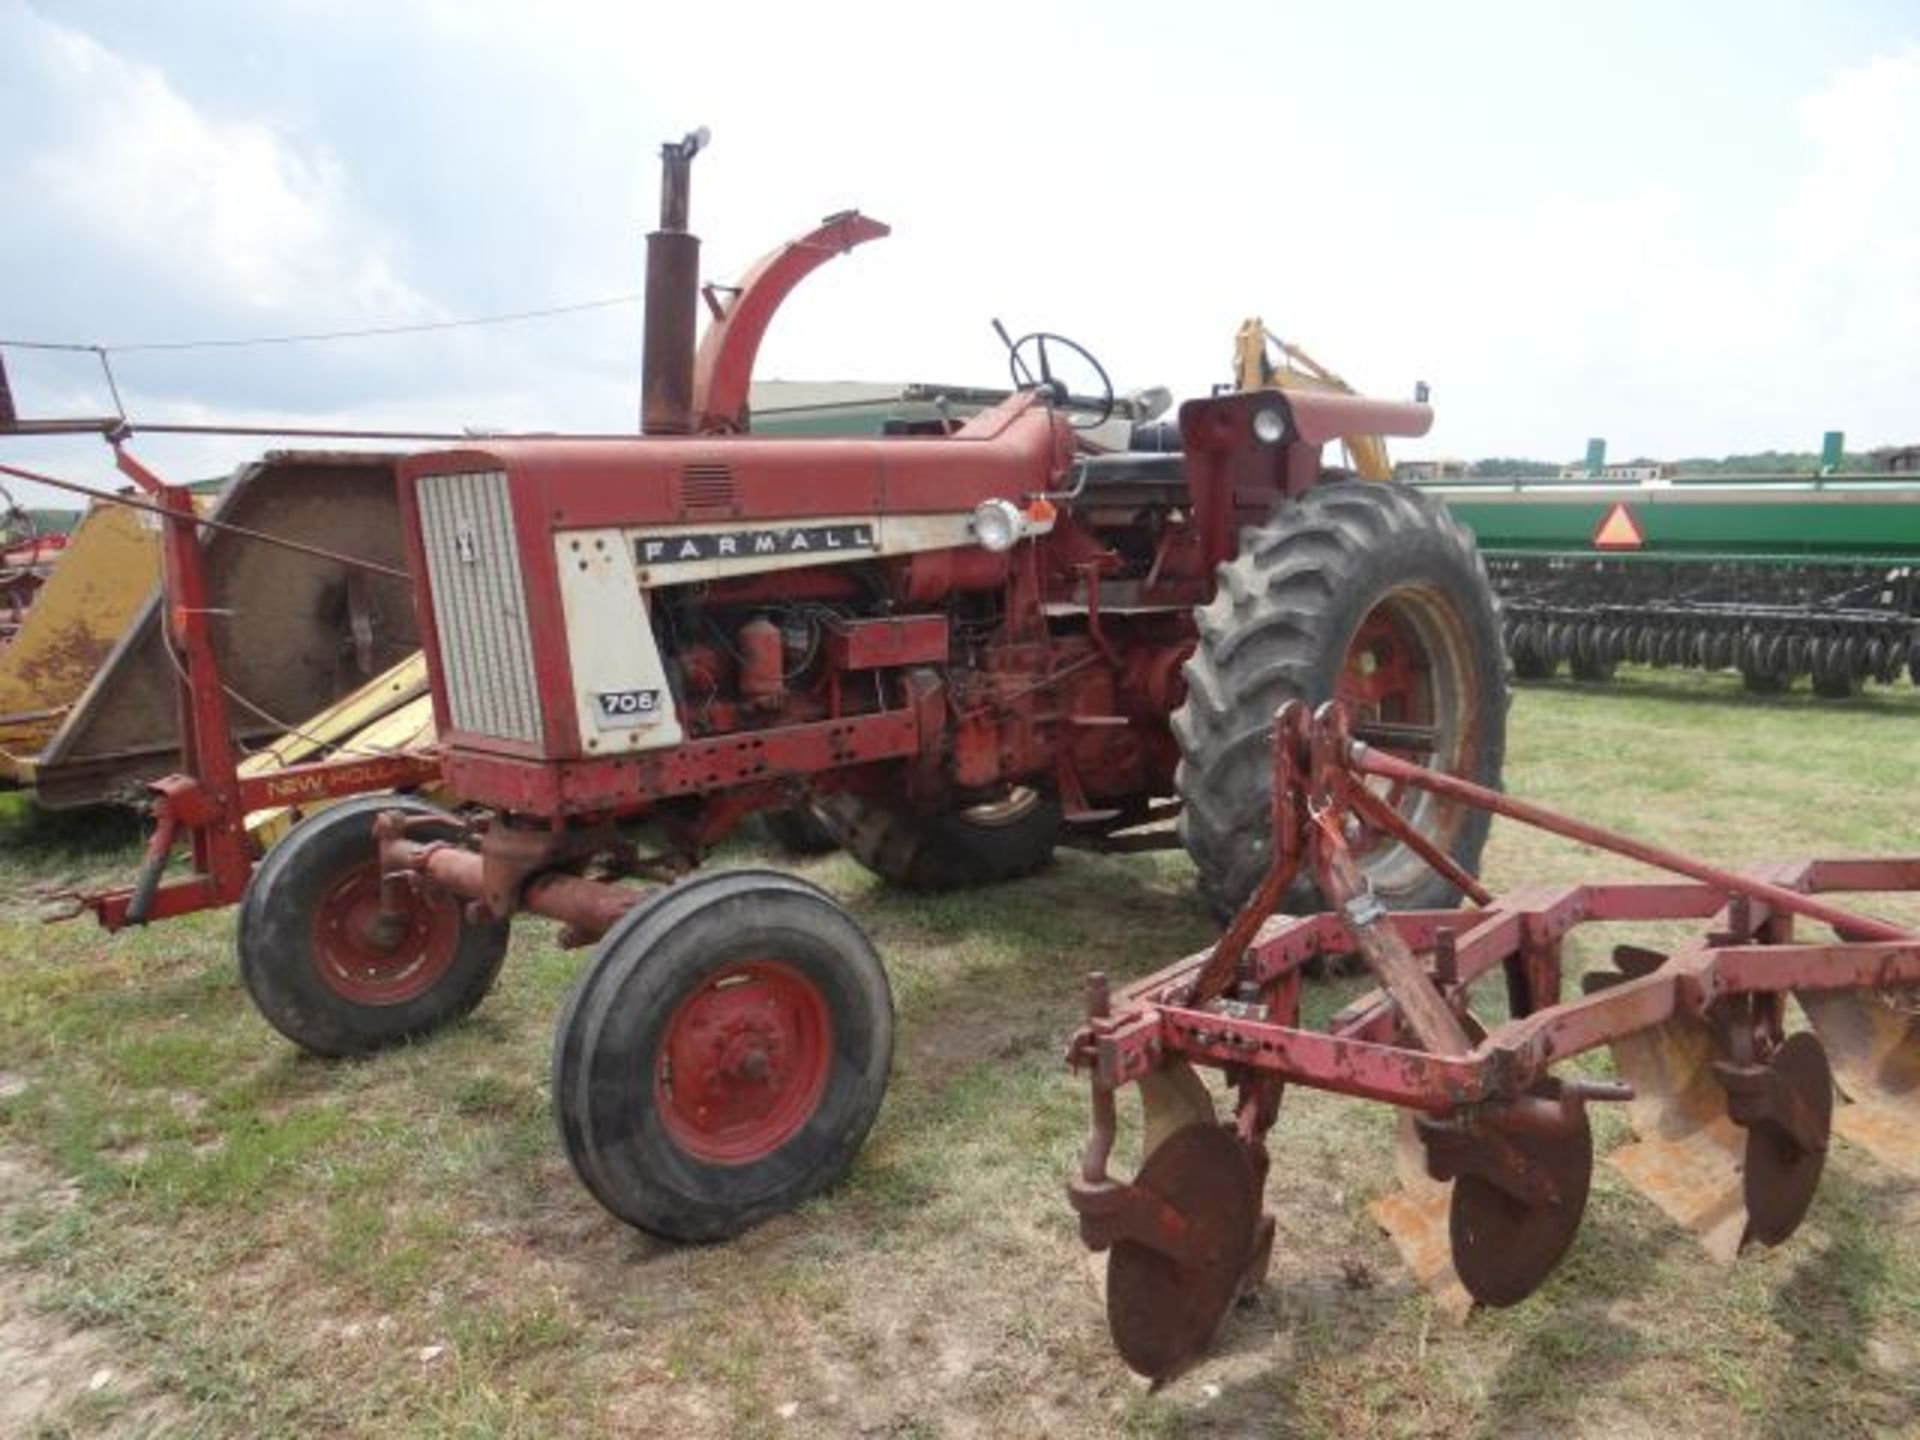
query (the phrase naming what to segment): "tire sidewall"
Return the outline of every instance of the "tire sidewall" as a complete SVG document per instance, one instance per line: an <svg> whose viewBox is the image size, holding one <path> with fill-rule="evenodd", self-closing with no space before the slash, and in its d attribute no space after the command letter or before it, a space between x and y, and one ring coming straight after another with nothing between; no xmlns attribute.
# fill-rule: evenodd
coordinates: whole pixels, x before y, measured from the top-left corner
<svg viewBox="0 0 1920 1440"><path fill-rule="evenodd" d="M1036 874L1051 864L1062 823L1061 807L1052 797L1036 792L1033 805L1007 820L982 824L960 811L924 813L852 792L841 792L826 798L819 811L843 849L863 866L890 883L909 890L940 891L1003 883Z"/></svg>
<svg viewBox="0 0 1920 1440"><path fill-rule="evenodd" d="M842 1176L877 1116L892 1061L892 1005L884 970L866 935L833 901L808 887L790 884L707 892L607 938L569 1027L579 1034L557 1036L557 1054L567 1053L574 1115L561 1115L563 1137L586 1152L589 1189L621 1219L676 1240L710 1240L733 1235L816 1194ZM753 960L780 962L813 987L822 1001L831 1030L827 1078L819 1103L794 1134L768 1154L739 1164L717 1163L692 1154L674 1140L657 1108L653 1078L674 1017L684 1001L727 967Z"/></svg>
<svg viewBox="0 0 1920 1440"><path fill-rule="evenodd" d="M1183 754L1176 781L1186 805L1180 832L1200 872L1201 893L1223 918L1237 909L1265 869L1270 848L1270 726L1277 705L1294 698L1315 706L1335 696L1355 636L1368 616L1387 600L1420 613L1414 636L1430 664L1445 666L1452 679L1430 681L1437 721L1464 708L1469 731L1451 738L1441 767L1497 788L1504 758L1508 672L1498 607L1472 539L1436 499L1391 484L1325 483L1286 505L1266 524L1243 533L1238 557L1221 568L1220 593L1200 614L1200 646L1188 664L1188 700L1173 724ZM1454 887L1396 846L1383 860L1361 861L1383 902L1395 908L1441 908L1458 900ZM1491 820L1482 812L1454 805L1437 839L1468 871L1476 870ZM1304 877L1286 897L1289 911L1319 909L1325 903ZM1434 626L1448 638L1444 653L1435 653Z"/></svg>
<svg viewBox="0 0 1920 1440"><path fill-rule="evenodd" d="M1499 776L1503 761L1507 685L1503 649L1495 609L1490 605L1461 605L1459 599L1484 583L1470 556L1434 527L1393 533L1385 544L1362 550L1351 583L1336 593L1321 617L1320 652L1313 667L1310 699L1316 704L1334 695L1353 641L1363 622L1379 605L1424 586L1444 597L1451 623L1460 626L1464 663L1457 681L1471 691L1465 698L1477 714L1476 730L1467 738L1463 757L1469 777ZM1454 887L1403 853L1394 863L1395 872L1414 871L1418 877L1410 883L1389 886L1370 873L1379 897L1392 908L1424 908L1453 903ZM1444 847L1457 858L1469 853L1474 870L1491 823L1486 811L1455 805L1455 831ZM1435 705L1448 703L1436 686Z"/></svg>
<svg viewBox="0 0 1920 1440"><path fill-rule="evenodd" d="M334 886L373 857L373 823L380 812L397 808L416 815L445 816L445 811L409 796L361 796L308 817L267 854L248 883L235 930L241 978L261 1015L286 1037L310 1052L332 1058L366 1053L435 1028L471 1011L490 989L504 958L508 938L505 924L473 924L462 915L454 957L446 972L421 994L392 1005L368 1005L343 996L324 979L313 947L314 910ZM457 830L447 815L449 839Z"/></svg>
<svg viewBox="0 0 1920 1440"><path fill-rule="evenodd" d="M1393 534L1385 545L1362 552L1353 581L1334 596L1316 624L1321 648L1312 670L1311 698L1315 704L1333 697L1351 645L1362 623L1379 605L1411 589L1428 585L1447 597L1450 608L1464 629L1472 674L1462 677L1476 689L1482 702L1497 701L1505 686L1499 658L1504 652L1491 608L1462 609L1456 602L1463 587L1477 586L1481 580L1471 567L1462 565L1462 553L1437 532L1423 530ZM1501 712L1499 725L1480 727L1479 759L1486 759L1487 742L1504 732L1504 707L1496 706Z"/></svg>
<svg viewBox="0 0 1920 1440"><path fill-rule="evenodd" d="M552 1115L566 1152L576 1174L605 1208L624 1217L618 1191L599 1170L599 1156L588 1140L588 1102L591 1091L585 1080L585 1061L597 1015L605 1004L598 998L628 982L635 967L646 960L654 936L664 932L702 904L707 892L737 884L743 873L826 897L806 882L777 871L710 870L697 872L649 896L620 918L599 942L589 963L580 972L556 1021L550 1067Z"/></svg>

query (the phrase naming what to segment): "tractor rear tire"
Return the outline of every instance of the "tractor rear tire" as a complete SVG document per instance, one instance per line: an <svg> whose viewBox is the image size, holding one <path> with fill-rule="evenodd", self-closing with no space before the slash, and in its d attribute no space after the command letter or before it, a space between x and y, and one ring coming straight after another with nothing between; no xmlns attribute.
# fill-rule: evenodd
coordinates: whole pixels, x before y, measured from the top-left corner
<svg viewBox="0 0 1920 1440"><path fill-rule="evenodd" d="M1277 512L1267 525L1243 531L1238 557L1220 568L1216 597L1196 612L1199 642L1186 667L1187 699L1172 719L1181 754L1175 785L1184 804L1179 824L1182 841L1198 868L1200 893L1223 918L1244 903L1268 868L1271 849L1271 729L1275 711L1284 701L1343 699L1353 718L1434 727L1436 751L1422 763L1497 788L1503 764L1509 685L1495 598L1472 536L1440 502L1396 483L1320 485ZM1402 844L1378 838L1356 856L1376 895L1391 908L1441 908L1455 904L1459 892ZM1476 872L1491 820L1485 812L1410 789L1388 798L1419 830L1469 872ZM1284 903L1293 912L1325 908L1311 880L1301 878Z"/></svg>
<svg viewBox="0 0 1920 1440"><path fill-rule="evenodd" d="M978 887L1023 878L1044 869L1051 861L1062 821L1059 804L1027 787L1014 787L1004 800L930 815L845 792L823 798L817 809L840 845L862 865L892 883L908 889L930 891Z"/></svg>
<svg viewBox="0 0 1920 1440"><path fill-rule="evenodd" d="M792 857L814 857L830 853L838 848L838 843L831 829L818 813L812 802L802 802L784 809L763 811L758 818L767 836L780 851Z"/></svg>
<svg viewBox="0 0 1920 1440"><path fill-rule="evenodd" d="M500 970L509 939L506 923L474 923L459 898L434 891L414 890L405 912L408 926L396 941L377 934L381 884L373 827L376 816L388 810L445 818L446 827L424 826L420 838L454 839L460 829L450 814L415 797L383 794L357 797L313 814L266 854L245 891L235 928L240 974L258 1010L281 1034L315 1055L338 1057L364 1054L430 1031L471 1012L489 992Z"/></svg>
<svg viewBox="0 0 1920 1440"><path fill-rule="evenodd" d="M890 989L880 959L862 929L830 896L791 876L768 870L731 870L700 875L659 892L629 912L606 934L577 983L556 1027L552 1066L554 1118L574 1171L603 1207L630 1225L678 1241L713 1241L736 1235L834 1185L851 1165L879 1111L890 1069L894 1024Z"/></svg>

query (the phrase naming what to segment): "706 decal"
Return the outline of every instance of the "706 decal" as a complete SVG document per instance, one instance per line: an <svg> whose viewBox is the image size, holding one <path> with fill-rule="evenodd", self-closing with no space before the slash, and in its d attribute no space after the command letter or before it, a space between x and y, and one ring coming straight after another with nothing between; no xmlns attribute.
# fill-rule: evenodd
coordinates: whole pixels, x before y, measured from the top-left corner
<svg viewBox="0 0 1920 1440"><path fill-rule="evenodd" d="M595 715L600 728L624 728L656 723L663 717L662 692L657 689L628 689L595 692Z"/></svg>

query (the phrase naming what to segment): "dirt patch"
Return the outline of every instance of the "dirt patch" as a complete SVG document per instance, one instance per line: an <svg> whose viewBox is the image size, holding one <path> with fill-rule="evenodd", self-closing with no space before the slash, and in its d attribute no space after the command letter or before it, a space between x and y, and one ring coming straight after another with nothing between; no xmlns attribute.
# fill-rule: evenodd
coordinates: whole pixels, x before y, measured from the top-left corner
<svg viewBox="0 0 1920 1440"><path fill-rule="evenodd" d="M71 1325L46 1310L46 1282L16 1264L10 1244L0 1242L0 1304L0 1435L23 1435L65 1424L89 1434L109 1437L147 1435L166 1430L182 1418L176 1405L125 1359L124 1348L110 1332ZM18 1156L0 1150L0 1225L30 1204L62 1206L72 1199L59 1182Z"/></svg>

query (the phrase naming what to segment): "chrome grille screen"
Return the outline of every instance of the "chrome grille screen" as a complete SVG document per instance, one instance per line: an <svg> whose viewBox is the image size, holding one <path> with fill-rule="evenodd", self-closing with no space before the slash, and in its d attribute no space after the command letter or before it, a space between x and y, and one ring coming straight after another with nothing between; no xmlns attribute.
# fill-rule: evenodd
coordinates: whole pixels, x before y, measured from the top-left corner
<svg viewBox="0 0 1920 1440"><path fill-rule="evenodd" d="M518 546L504 472L424 475L416 484L441 672L454 727L473 733L532 744L540 741L540 718Z"/></svg>

